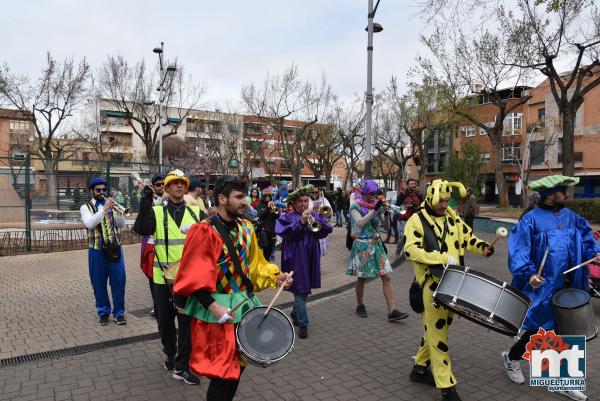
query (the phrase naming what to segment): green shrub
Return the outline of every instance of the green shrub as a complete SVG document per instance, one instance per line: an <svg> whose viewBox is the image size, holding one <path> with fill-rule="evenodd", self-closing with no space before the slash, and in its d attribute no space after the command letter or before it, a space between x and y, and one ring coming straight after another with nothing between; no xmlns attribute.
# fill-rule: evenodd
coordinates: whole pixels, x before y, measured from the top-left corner
<svg viewBox="0 0 600 401"><path fill-rule="evenodd" d="M567 201L567 207L568 207L586 219L591 223L600 223L600 199L596 198L590 198L586 199L575 199Z"/></svg>

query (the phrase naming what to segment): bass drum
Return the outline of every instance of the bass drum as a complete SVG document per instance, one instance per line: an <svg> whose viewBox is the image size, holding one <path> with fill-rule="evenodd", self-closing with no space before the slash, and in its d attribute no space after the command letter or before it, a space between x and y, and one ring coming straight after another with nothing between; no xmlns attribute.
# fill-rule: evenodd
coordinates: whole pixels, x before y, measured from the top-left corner
<svg viewBox="0 0 600 401"><path fill-rule="evenodd" d="M529 298L515 288L506 283L467 267L450 265L445 270L433 296L435 301L442 304L459 315L487 328L506 335L513 336L517 335L527 315L530 305Z"/></svg>
<svg viewBox="0 0 600 401"><path fill-rule="evenodd" d="M242 317L236 328L236 340L239 353L242 359L251 364L265 368L273 365L279 362L289 354L294 346L295 334L292 323L288 317L282 312L275 308L271 308L267 316L263 315L268 308L265 306L259 306L246 312Z"/></svg>
<svg viewBox="0 0 600 401"><path fill-rule="evenodd" d="M563 335L584 335L587 342L597 337L598 330L593 313L590 294L581 289L573 288L567 288L559 291L552 297L552 303L558 334Z"/></svg>

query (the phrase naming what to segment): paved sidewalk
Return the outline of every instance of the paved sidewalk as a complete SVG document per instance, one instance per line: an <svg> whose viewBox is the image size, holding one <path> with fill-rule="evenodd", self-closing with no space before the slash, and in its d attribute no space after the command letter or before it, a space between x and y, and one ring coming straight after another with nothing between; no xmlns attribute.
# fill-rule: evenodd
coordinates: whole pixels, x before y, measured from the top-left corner
<svg viewBox="0 0 600 401"><path fill-rule="evenodd" d="M309 339L297 339L293 352L281 363L266 370L250 366L244 374L236 399L249 401L270 400L310 401L323 400L441 400L438 390L409 382L408 377L422 334L420 317L411 312L409 319L395 323L387 323L385 304L378 281L367 284L365 298L370 317L363 319L354 316L355 298L352 290L311 303L308 308L311 322ZM203 378L200 386L187 386L170 378L161 365L163 358L159 341L149 341L76 356L0 369L0 400L203 400L208 380ZM30 311L27 323L19 334L27 334L30 329L37 328L32 338L51 337L47 345L60 344L52 335L69 340L69 330L77 331L75 340L93 342L86 334L100 332L99 337L133 335L127 331L156 330L150 318L131 318L125 329L112 324L99 330L94 318L91 290L81 261L73 261L72 268L51 265L51 260L63 254L40 255L40 266L12 265L13 270L35 271L44 267L77 276L63 280L57 272L19 284L19 290L12 288L10 297L2 297L1 314L10 309L6 304L10 298L19 311ZM510 338L489 331L464 319L455 319L450 330L450 350L460 393L465 401L566 400L563 396L551 395L546 391L512 384L506 376L499 355L511 342ZM341 242L343 230L336 229L324 269L328 286L353 281L344 275L347 253ZM505 243L498 243L495 255L489 259L468 255L467 265L503 280L508 280ZM588 344L587 377L589 400L600 399L600 383L596 373L600 368L600 352L597 340ZM128 309L148 306L147 289L136 264L128 268L130 273ZM412 278L412 270L406 262L392 275L396 301L402 310L408 310L407 294ZM18 324L14 314L8 321L10 335ZM9 269L1 257L0 273L5 277ZM72 312L81 315L65 316L60 313L63 306ZM31 339L26 342L27 349L35 349L35 342ZM128 249L128 260L135 257L133 249ZM25 273L12 275L25 281ZM3 280L1 292L10 289ZM52 312L52 318L43 314ZM50 283L44 287L40 282Z"/></svg>

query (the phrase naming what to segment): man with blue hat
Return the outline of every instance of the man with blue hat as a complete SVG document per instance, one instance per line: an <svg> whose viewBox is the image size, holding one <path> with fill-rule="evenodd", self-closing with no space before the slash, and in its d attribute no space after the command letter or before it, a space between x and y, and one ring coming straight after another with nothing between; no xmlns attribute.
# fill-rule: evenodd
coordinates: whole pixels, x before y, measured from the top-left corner
<svg viewBox="0 0 600 401"><path fill-rule="evenodd" d="M88 188L92 199L80 207L81 218L88 233L88 258L89 272L96 302L96 308L99 318L100 325L107 326L111 312L111 304L108 296L107 285L107 280L110 280L113 303L112 313L114 322L119 325L126 325L124 314L125 310L124 296L126 279L124 261L120 239L120 233L126 222L124 216L114 211L115 201L105 197L107 186L106 182L100 178L94 178L89 183Z"/></svg>
<svg viewBox="0 0 600 401"><path fill-rule="evenodd" d="M537 333L539 327L549 331L557 328L552 308L552 297L560 290L566 287L578 288L587 291L589 287L588 279L589 271L587 266L573 271L565 275L566 270L594 257L599 262L600 246L595 241L591 227L586 220L565 206L568 197L567 188L578 183L580 178L558 175L551 175L530 183L528 188L540 194L540 206L526 213L512 229L508 242L509 259L508 264L513 277L512 285L531 299L531 306L522 327L525 331L521 337L508 352L503 352L502 357L509 379L518 384L523 384L525 381L519 365L531 336ZM587 396L582 392L574 390L556 392L575 400L586 400Z"/></svg>

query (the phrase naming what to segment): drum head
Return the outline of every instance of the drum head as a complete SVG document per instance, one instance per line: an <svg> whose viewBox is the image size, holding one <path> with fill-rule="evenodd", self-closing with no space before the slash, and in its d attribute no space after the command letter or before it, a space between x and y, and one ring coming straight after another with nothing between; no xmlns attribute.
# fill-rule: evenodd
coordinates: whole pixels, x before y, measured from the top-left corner
<svg viewBox="0 0 600 401"><path fill-rule="evenodd" d="M253 362L263 366L267 366L280 360L290 352L293 346L294 340L294 332L292 323L284 313L272 307L268 315L264 315L267 308L264 305L250 310L244 314L236 330L237 341L240 352Z"/></svg>
<svg viewBox="0 0 600 401"><path fill-rule="evenodd" d="M573 288L567 288L559 291L553 296L552 301L553 305L560 308L567 309L576 309L590 302L590 297L589 293L581 289Z"/></svg>

